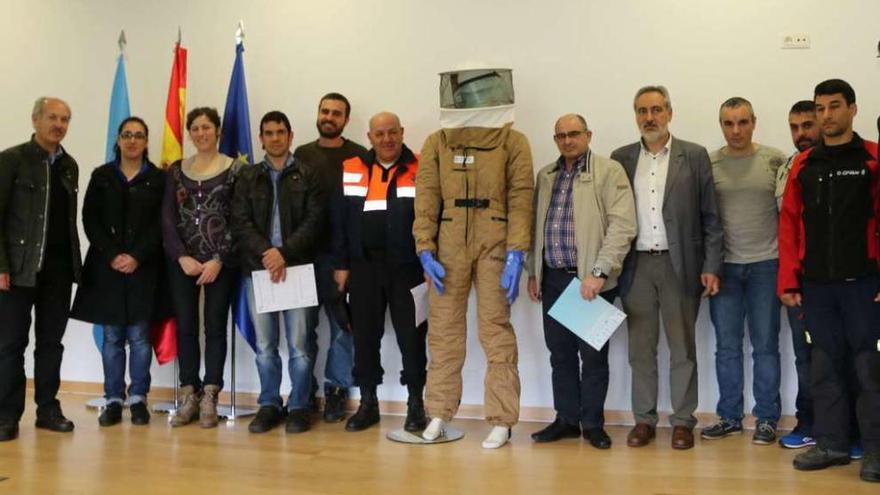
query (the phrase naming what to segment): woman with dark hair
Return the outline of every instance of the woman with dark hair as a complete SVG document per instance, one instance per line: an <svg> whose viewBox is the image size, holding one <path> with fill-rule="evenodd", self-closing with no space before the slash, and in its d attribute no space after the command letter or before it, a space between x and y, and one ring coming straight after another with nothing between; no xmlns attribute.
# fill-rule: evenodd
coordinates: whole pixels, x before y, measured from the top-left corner
<svg viewBox="0 0 880 495"><path fill-rule="evenodd" d="M168 170L162 217L165 253L170 260L169 275L174 309L177 319L178 353L182 402L171 421L172 426L184 426L198 418L202 428L212 428L218 425L217 400L223 385L223 373L226 356L228 315L237 281L237 272L231 265L234 260L232 237L229 228L233 182L237 166L233 159L218 152L221 123L217 110L201 106L188 112L186 124L190 138L197 151L195 155L173 163ZM199 342L199 294L204 287L205 369L204 380L199 377L201 357Z"/></svg>
<svg viewBox="0 0 880 495"><path fill-rule="evenodd" d="M131 382L128 392L132 424L145 425L151 419L145 403L151 382L150 371L152 352L149 336L150 322L163 318L159 301L166 290L164 286L160 214L165 181L164 173L147 159L148 127L140 117L128 117L119 126L115 160L99 167L92 173L83 204L83 225L90 244L84 264L82 282L78 287L72 313L74 318L103 326L102 355L106 406L99 418L100 426L110 426L121 422L125 389L126 341L130 347L129 370Z"/></svg>

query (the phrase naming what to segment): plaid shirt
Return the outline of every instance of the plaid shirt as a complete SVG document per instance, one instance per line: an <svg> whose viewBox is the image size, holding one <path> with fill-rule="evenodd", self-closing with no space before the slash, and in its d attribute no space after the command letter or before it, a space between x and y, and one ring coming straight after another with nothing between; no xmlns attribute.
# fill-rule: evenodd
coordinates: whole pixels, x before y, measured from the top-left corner
<svg viewBox="0 0 880 495"><path fill-rule="evenodd" d="M557 173L553 184L549 207L546 215L544 233L544 261L550 268L575 268L577 264L577 248L576 244L572 198L573 183L578 174L586 172L590 154L589 149L585 154L578 158L573 165L571 171L566 170L563 156L557 160Z"/></svg>

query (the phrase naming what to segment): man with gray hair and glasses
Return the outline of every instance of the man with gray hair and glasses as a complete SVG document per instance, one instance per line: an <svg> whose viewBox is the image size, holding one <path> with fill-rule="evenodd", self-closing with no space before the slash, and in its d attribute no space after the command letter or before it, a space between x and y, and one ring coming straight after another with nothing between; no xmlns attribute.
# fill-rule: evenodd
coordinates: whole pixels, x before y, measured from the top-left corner
<svg viewBox="0 0 880 495"><path fill-rule="evenodd" d="M76 218L78 173L77 163L61 145L72 114L67 103L57 98L41 97L36 100L32 113L33 134L30 140L0 153L0 321L4 322L0 336L0 441L14 440L18 435L18 423L24 411L26 379L24 369L24 354L27 347L33 308L35 336L34 371L36 414L36 427L59 432L71 432L75 426L63 414L56 396L60 385L60 368L63 351L62 339L68 322L72 284L79 279L81 265Z"/></svg>
<svg viewBox="0 0 880 495"><path fill-rule="evenodd" d="M719 291L722 260L722 233L710 160L705 147L672 137L668 127L673 115L669 93L664 86L647 86L638 90L634 99L634 110L641 137L639 141L615 150L610 157L623 165L634 190L639 232L624 265L619 284L625 311L628 316L629 360L632 370L632 406L636 424L627 437L627 444L632 447L647 446L656 435L658 388L657 351L661 315L670 353L672 449L688 449L693 447L693 429L697 421L693 414L698 404L698 389L695 341L695 324L702 296L713 296Z"/></svg>

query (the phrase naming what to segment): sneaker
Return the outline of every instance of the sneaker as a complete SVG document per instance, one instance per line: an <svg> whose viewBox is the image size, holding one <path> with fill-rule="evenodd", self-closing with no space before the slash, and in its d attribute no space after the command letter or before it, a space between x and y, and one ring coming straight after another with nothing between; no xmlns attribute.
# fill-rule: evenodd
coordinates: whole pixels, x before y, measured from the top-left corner
<svg viewBox="0 0 880 495"><path fill-rule="evenodd" d="M310 419L310 409L295 409L290 411L289 410L285 429L287 433L301 433L309 430L311 426Z"/></svg>
<svg viewBox="0 0 880 495"><path fill-rule="evenodd" d="M791 449L799 449L816 445L816 441L814 437L808 435L796 429L780 438L779 443L781 447Z"/></svg>
<svg viewBox="0 0 880 495"><path fill-rule="evenodd" d="M430 442L435 441L445 435L446 424L441 418L432 418L425 430L421 434L422 438Z"/></svg>
<svg viewBox="0 0 880 495"><path fill-rule="evenodd" d="M880 452L871 452L864 456L860 472L860 478L865 481L874 482L880 482Z"/></svg>
<svg viewBox="0 0 880 495"><path fill-rule="evenodd" d="M851 460L861 460L864 456L864 451L860 440L853 443L850 447L849 451L849 455Z"/></svg>
<svg viewBox="0 0 880 495"><path fill-rule="evenodd" d="M147 406L145 402L138 402L131 404L129 408L131 420L132 425L145 425L149 424L150 420L150 414L148 410Z"/></svg>
<svg viewBox="0 0 880 495"><path fill-rule="evenodd" d="M743 430L741 422L728 419L723 419L717 423L703 429L701 433L701 439L712 440L719 439L736 434L741 434Z"/></svg>
<svg viewBox="0 0 880 495"><path fill-rule="evenodd" d="M279 425L284 418L283 412L277 407L270 405L259 407L259 409L255 417L248 426L249 432L254 433L264 433L269 431Z"/></svg>
<svg viewBox="0 0 880 495"><path fill-rule="evenodd" d="M123 407L121 403L114 401L106 404L101 413L98 419L99 425L103 427L107 427L115 425L121 422L122 418L122 413Z"/></svg>
<svg viewBox="0 0 880 495"><path fill-rule="evenodd" d="M795 469L805 471L820 470L831 466L840 465L846 465L850 463L849 453L834 451L817 446L815 446L803 453L796 455L793 461L793 465Z"/></svg>
<svg viewBox="0 0 880 495"><path fill-rule="evenodd" d="M775 442L777 437L776 426L773 422L764 420L758 422L753 436L752 443L759 445L769 445Z"/></svg>

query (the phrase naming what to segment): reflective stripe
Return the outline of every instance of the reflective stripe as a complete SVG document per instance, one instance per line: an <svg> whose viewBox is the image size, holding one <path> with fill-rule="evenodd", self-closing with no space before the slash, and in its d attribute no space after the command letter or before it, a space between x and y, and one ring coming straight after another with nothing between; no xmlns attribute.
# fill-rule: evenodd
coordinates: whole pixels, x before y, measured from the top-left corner
<svg viewBox="0 0 880 495"><path fill-rule="evenodd" d="M361 173L343 172L343 179L342 179L344 183L359 183L364 175Z"/></svg>
<svg viewBox="0 0 880 495"><path fill-rule="evenodd" d="M362 186L344 185L344 196L354 196L365 197L367 194L367 187Z"/></svg>
<svg viewBox="0 0 880 495"><path fill-rule="evenodd" d="M397 197L401 197L414 198L416 193L416 190L414 186L406 186L402 187L397 187Z"/></svg>
<svg viewBox="0 0 880 495"><path fill-rule="evenodd" d="M368 211L383 211L387 209L387 200L365 200L363 211L367 212Z"/></svg>

